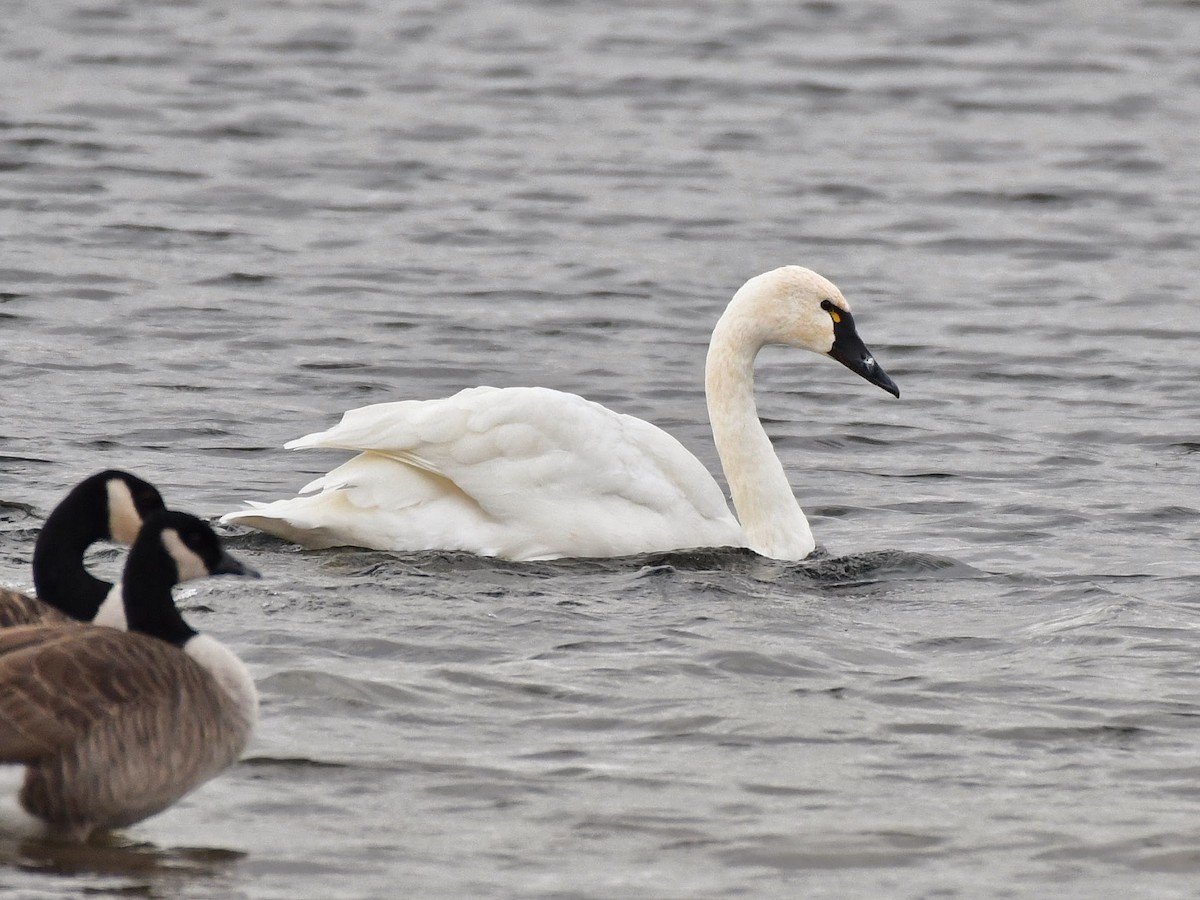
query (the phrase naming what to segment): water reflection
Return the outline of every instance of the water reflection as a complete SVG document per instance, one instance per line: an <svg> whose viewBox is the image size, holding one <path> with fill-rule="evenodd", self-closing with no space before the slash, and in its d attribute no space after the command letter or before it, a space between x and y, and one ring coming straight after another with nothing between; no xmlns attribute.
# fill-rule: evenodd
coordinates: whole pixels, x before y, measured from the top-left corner
<svg viewBox="0 0 1200 900"><path fill-rule="evenodd" d="M220 877L231 873L247 853L224 848L184 847L160 847L151 843L132 840L119 833L99 834L86 843L63 842L50 839L0 839L0 866L59 876L93 876L124 877L138 882L137 893L149 896L171 896L180 879Z"/></svg>

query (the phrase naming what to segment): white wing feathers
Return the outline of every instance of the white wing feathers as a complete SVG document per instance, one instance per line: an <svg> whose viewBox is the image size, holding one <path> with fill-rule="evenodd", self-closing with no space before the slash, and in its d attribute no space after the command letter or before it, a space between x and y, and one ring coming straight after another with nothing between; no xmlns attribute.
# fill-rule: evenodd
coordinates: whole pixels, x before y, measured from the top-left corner
<svg viewBox="0 0 1200 900"><path fill-rule="evenodd" d="M745 539L718 486L701 463L670 435L640 419L623 415L575 395L542 388L478 388L438 400L383 403L348 411L335 427L286 443L287 449L328 448L359 451L359 455L304 487L303 493L316 495L269 504L225 517L316 547L342 543L386 549L458 549L516 559L568 556L606 556L692 546L744 545ZM290 520L270 528L271 516ZM297 531L314 530L308 540Z"/></svg>

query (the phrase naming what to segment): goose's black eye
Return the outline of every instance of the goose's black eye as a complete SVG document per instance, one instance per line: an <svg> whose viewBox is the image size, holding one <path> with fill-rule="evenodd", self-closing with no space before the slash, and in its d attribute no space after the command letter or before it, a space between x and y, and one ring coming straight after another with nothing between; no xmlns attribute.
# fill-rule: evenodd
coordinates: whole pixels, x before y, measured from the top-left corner
<svg viewBox="0 0 1200 900"><path fill-rule="evenodd" d="M827 299L822 300L820 305L823 310L828 311L832 311L834 304L833 306L832 300Z"/></svg>

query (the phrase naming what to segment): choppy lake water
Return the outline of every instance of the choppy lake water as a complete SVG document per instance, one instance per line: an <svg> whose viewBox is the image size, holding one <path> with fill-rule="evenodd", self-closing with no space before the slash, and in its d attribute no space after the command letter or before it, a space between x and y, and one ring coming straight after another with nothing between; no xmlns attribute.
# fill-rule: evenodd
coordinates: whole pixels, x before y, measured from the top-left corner
<svg viewBox="0 0 1200 900"><path fill-rule="evenodd" d="M783 3L381 2L86 2L6 4L0 28L0 584L29 588L29 556L41 518L74 481L105 466L127 467L156 482L172 504L213 518L250 498L284 497L343 457L279 449L363 403L445 395L465 386L539 384L578 392L666 427L717 471L701 391L707 333L730 295L748 276L784 263L806 264L836 281L854 306L861 334L903 390L898 402L829 361L779 350L762 354L759 405L824 554L792 567L733 551L519 565L446 554L310 552L235 529L230 543L267 575L261 584L215 580L178 592L192 622L230 644L252 667L263 697L262 724L243 764L104 847L0 846L0 890L13 897L355 898L980 897L1195 896L1200 884L1200 475L1200 296L1200 5L1194 2Z"/></svg>

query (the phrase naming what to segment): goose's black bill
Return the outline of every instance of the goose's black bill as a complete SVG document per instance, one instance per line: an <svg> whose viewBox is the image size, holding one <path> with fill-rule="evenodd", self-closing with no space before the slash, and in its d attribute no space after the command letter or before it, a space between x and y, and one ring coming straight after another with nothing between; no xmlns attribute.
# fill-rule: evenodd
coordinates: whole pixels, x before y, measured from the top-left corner
<svg viewBox="0 0 1200 900"><path fill-rule="evenodd" d="M221 556L211 571L211 575L231 575L255 578L261 578L261 573L226 552L222 550Z"/></svg>

